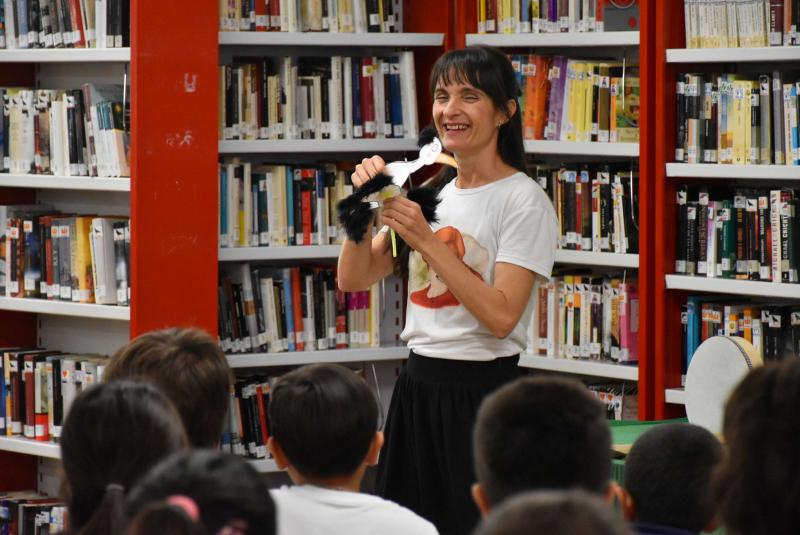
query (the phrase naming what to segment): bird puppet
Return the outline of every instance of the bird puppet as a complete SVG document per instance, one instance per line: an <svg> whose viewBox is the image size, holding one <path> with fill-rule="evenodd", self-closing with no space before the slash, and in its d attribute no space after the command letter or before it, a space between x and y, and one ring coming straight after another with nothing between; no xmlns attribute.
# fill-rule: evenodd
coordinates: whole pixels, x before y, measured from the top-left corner
<svg viewBox="0 0 800 535"><path fill-rule="evenodd" d="M457 163L453 157L443 152L441 141L436 136L434 127L428 127L421 132L418 144L420 148L418 159L411 161L396 161L387 164L383 171L365 183L352 194L339 202L337 208L340 223L349 239L357 244L361 241L374 215L373 211L381 206L384 200L405 194L408 199L420 205L423 216L429 224L437 221L436 210L439 202L438 192L435 188L423 186L404 191L403 187L412 174L423 167L437 163L448 165L457 168ZM391 231L393 256L397 256L397 246L394 231Z"/></svg>

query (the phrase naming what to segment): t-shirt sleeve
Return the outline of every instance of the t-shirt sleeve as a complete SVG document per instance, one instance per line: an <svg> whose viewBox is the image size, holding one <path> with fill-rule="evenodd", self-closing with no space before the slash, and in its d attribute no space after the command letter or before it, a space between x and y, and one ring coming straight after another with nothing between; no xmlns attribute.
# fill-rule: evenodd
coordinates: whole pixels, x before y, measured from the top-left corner
<svg viewBox="0 0 800 535"><path fill-rule="evenodd" d="M535 198L516 199L509 205L509 209L501 223L501 227L496 262L504 262L521 266L549 279L551 275L557 243L557 235L555 215L548 201L544 202Z"/></svg>

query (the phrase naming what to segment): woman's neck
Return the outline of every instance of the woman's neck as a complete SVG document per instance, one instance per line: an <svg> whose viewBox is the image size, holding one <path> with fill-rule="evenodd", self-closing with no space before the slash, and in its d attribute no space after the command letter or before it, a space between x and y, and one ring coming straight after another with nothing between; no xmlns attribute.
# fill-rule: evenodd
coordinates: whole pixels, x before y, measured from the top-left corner
<svg viewBox="0 0 800 535"><path fill-rule="evenodd" d="M518 170L504 162L497 151L496 142L490 144L479 152L467 155L461 154L453 154L458 164L458 179L457 186L462 189L469 189L479 187L514 174Z"/></svg>

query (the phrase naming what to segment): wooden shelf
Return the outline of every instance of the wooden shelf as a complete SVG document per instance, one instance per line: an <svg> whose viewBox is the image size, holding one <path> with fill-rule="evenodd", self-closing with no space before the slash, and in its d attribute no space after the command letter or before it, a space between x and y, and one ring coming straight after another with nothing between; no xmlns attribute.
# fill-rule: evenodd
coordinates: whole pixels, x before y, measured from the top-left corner
<svg viewBox="0 0 800 535"><path fill-rule="evenodd" d="M76 303L61 301L54 301L43 299L0 297L0 310L34 313L75 317L126 321L130 321L130 308L120 306Z"/></svg>
<svg viewBox="0 0 800 535"><path fill-rule="evenodd" d="M631 381L638 381L638 367L633 365L625 365L608 362L561 358L556 358L548 356L538 356L527 354L520 355L519 367L580 375L609 378Z"/></svg>
<svg viewBox="0 0 800 535"><path fill-rule="evenodd" d="M246 247L231 247L219 249L219 261L224 262L261 261L296 260L318 260L337 259L341 249L341 245L325 245L320 246Z"/></svg>
<svg viewBox="0 0 800 535"><path fill-rule="evenodd" d="M735 178L748 179L783 180L800 180L800 166L764 165L738 165L704 164L666 163L666 177L681 177L727 179Z"/></svg>
<svg viewBox="0 0 800 535"><path fill-rule="evenodd" d="M525 140L525 152L531 154L545 154L568 155L598 156L635 157L639 156L639 143L609 143L587 142L551 141L549 140Z"/></svg>
<svg viewBox="0 0 800 535"><path fill-rule="evenodd" d="M102 62L116 62L123 63L130 62L131 52L130 48L91 49L71 48L64 48L60 49L24 49L0 50L0 62L41 63L57 62L59 63L72 62L97 63Z"/></svg>
<svg viewBox="0 0 800 535"><path fill-rule="evenodd" d="M778 283L718 278L710 278L699 276L665 275L667 289L685 290L708 293L716 293L763 297L800 299L800 284Z"/></svg>
<svg viewBox="0 0 800 535"><path fill-rule="evenodd" d="M638 268L639 264L639 254L621 254L604 252L581 251L562 249L556 251L555 259L556 263L566 264L596 266L603 266L627 268Z"/></svg>
<svg viewBox="0 0 800 535"><path fill-rule="evenodd" d="M4 451L53 459L60 459L60 445L52 442L43 442L17 437L0 437L0 451ZM261 473L271 473L280 472L273 459L248 459L248 461L254 469Z"/></svg>
<svg viewBox="0 0 800 535"><path fill-rule="evenodd" d="M665 390L665 399L666 403L671 404L685 405L685 390L682 388L671 388Z"/></svg>
<svg viewBox="0 0 800 535"><path fill-rule="evenodd" d="M259 473L278 473L283 471L278 469L276 464L273 459L248 459L249 464Z"/></svg>
<svg viewBox="0 0 800 535"><path fill-rule="evenodd" d="M404 346L397 346L393 347L348 349L335 350L264 353L236 354L226 355L231 368L257 368L262 367L303 365L317 363L369 362L391 360L405 360L408 356L408 349Z"/></svg>
<svg viewBox="0 0 800 535"><path fill-rule="evenodd" d="M674 49L666 49L666 63L719 63L768 62L775 62L796 61L800 60L800 47L782 47L725 48Z"/></svg>
<svg viewBox="0 0 800 535"><path fill-rule="evenodd" d="M57 443L49 442L44 442L18 437L0 437L0 451L4 451L24 454L47 458L60 459L60 447Z"/></svg>
<svg viewBox="0 0 800 535"><path fill-rule="evenodd" d="M130 192L131 184L130 178L124 177L116 178L43 175L27 174L12 174L0 173L0 187L70 190L124 192Z"/></svg>
<svg viewBox="0 0 800 535"><path fill-rule="evenodd" d="M561 33L538 33L502 34L466 34L466 45L485 45L508 48L512 47L561 48L585 47L589 48L600 47L611 47L638 46L640 41L640 35L638 31L616 31L612 32L583 32Z"/></svg>
<svg viewBox="0 0 800 535"><path fill-rule="evenodd" d="M367 139L319 140L228 140L219 142L219 154L256 153L356 153L365 154L369 153L417 151L417 140L413 138L399 138L395 139Z"/></svg>
<svg viewBox="0 0 800 535"><path fill-rule="evenodd" d="M331 47L442 47L444 42L444 34L440 33L354 33L332 32L219 32L219 45L272 46Z"/></svg>

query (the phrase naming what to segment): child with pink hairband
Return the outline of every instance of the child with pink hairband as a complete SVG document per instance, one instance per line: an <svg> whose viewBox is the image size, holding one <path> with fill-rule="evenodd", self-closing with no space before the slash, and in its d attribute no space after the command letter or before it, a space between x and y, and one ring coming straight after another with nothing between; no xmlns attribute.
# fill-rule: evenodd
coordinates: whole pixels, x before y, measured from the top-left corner
<svg viewBox="0 0 800 535"><path fill-rule="evenodd" d="M195 450L177 454L157 465L130 493L126 502L126 516L129 520L127 535L141 535L159 533L174 535L274 535L276 531L275 508L266 485L255 470L239 457L208 450Z"/></svg>

